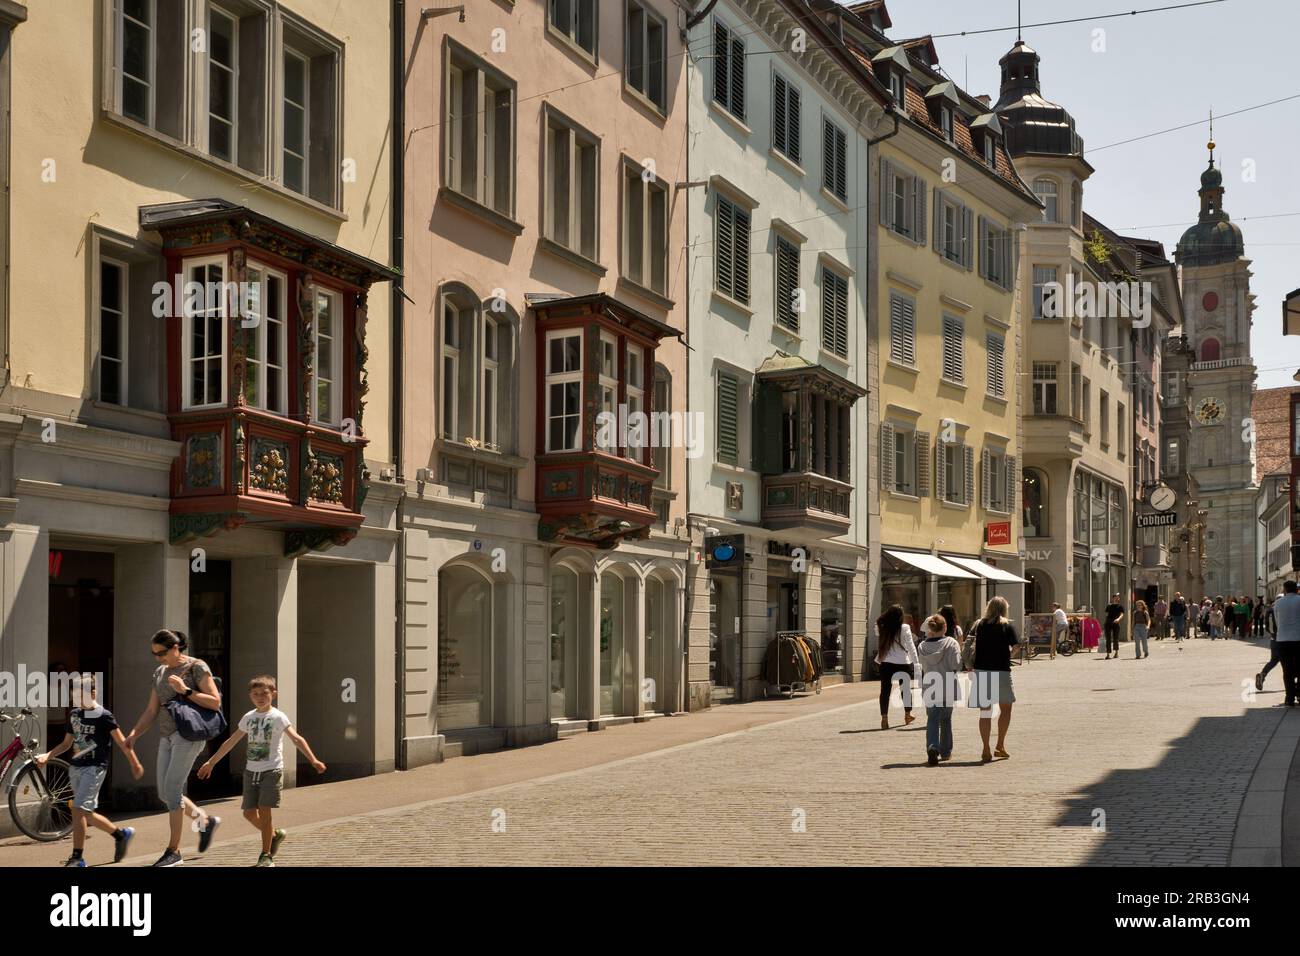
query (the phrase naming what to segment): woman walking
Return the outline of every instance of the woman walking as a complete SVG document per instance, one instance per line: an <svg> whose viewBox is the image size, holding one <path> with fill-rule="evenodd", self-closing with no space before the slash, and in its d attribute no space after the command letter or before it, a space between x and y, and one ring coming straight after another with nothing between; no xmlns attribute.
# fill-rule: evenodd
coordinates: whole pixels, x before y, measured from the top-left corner
<svg viewBox="0 0 1300 956"><path fill-rule="evenodd" d="M878 637L878 649L875 659L880 668L880 699L881 729L889 729L888 711L893 683L896 675L906 675L898 678L903 699L905 715L904 720L905 725L914 722L911 701L911 687L917 655L913 636L909 626L905 623L903 609L898 605L893 605L886 610L876 622Z"/></svg>
<svg viewBox="0 0 1300 956"><path fill-rule="evenodd" d="M951 720L956 698L957 674L961 671L960 642L948 633L948 627L941 612L928 618L923 625L925 636L918 649L918 655L922 670L921 684L923 704L927 714L926 741L928 766L935 766L938 762L950 759L953 747Z"/></svg>
<svg viewBox="0 0 1300 956"><path fill-rule="evenodd" d="M1148 637L1151 620L1145 601L1139 599L1136 603L1132 620L1136 659L1149 658L1149 650Z"/></svg>
<svg viewBox="0 0 1300 956"><path fill-rule="evenodd" d="M946 628L946 635L955 639L959 646L960 646L964 639L964 632L958 623L954 608L951 604L942 606L938 613L944 620Z"/></svg>
<svg viewBox="0 0 1300 956"><path fill-rule="evenodd" d="M1005 598L996 595L988 603L983 617L975 627L974 674L969 693L968 706L980 709L979 727L983 745L982 762L990 762L995 756L1005 760L1010 756L1005 747L1005 739L1008 731L1015 698L1012 687L1010 649L1019 643L1015 629L1008 619L1009 607ZM1000 707L996 748L990 751L990 738L994 703Z"/></svg>
<svg viewBox="0 0 1300 956"><path fill-rule="evenodd" d="M159 665L154 672L149 702L127 739L128 748L157 720L160 733L157 764L157 785L159 797L166 806L170 819L170 835L167 849L154 866L169 867L183 863L179 848L185 811L200 823L198 851L205 852L220 822L219 817L209 815L184 795L185 784L196 759L206 747L206 740L187 740L179 732L166 704L178 696L199 707L220 711L221 696L208 665L200 659L186 656L188 641L183 632L164 629L154 635L151 642L152 653Z"/></svg>

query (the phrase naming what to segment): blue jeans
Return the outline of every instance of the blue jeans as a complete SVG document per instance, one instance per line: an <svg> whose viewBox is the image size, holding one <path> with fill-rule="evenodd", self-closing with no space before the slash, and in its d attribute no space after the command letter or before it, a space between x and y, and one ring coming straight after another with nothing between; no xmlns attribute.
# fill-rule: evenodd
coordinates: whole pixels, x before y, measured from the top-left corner
<svg viewBox="0 0 1300 956"><path fill-rule="evenodd" d="M927 721L926 730L926 738L927 750L937 750L940 756L946 758L951 755L953 745L952 738L952 707L926 706Z"/></svg>
<svg viewBox="0 0 1300 956"><path fill-rule="evenodd" d="M1133 635L1135 644L1136 656L1142 656L1149 654L1148 635L1148 629L1146 626L1136 625L1133 629Z"/></svg>
<svg viewBox="0 0 1300 956"><path fill-rule="evenodd" d="M205 747L206 741L188 741L178 733L160 737L158 751L157 774L158 795L169 811L181 809L185 784L196 760Z"/></svg>
<svg viewBox="0 0 1300 956"><path fill-rule="evenodd" d="M1186 616L1174 616L1172 619L1174 627L1175 638L1180 640L1185 636L1186 630Z"/></svg>

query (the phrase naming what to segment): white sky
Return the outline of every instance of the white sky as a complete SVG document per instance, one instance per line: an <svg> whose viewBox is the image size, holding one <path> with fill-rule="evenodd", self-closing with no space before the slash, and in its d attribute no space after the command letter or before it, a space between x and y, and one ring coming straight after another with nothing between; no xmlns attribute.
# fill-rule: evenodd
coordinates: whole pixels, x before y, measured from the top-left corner
<svg viewBox="0 0 1300 956"><path fill-rule="evenodd" d="M1207 123L1104 150L1099 147L1207 118L1211 107L1217 116L1300 93L1300 4L1290 0L1226 0L1213 5L1024 30L1025 41L1039 53L1043 95L1071 111L1085 144L1085 156L1097 170L1084 186L1084 209L1119 233L1162 240L1170 257L1179 236L1197 218L1199 178L1207 163ZM1260 388L1288 386L1300 364L1300 337L1281 336L1282 296L1300 286L1300 97L1290 101L1215 120L1216 162L1224 172L1224 208L1243 231L1247 257L1253 260L1252 290L1257 297L1252 342ZM1010 32L935 38L941 68L972 94L989 93L996 102L1000 77L997 61L1015 42L1016 0L886 0L896 39L1009 26ZM1023 21L1030 23L1170 5L1183 0L1023 0ZM1253 160L1255 181L1243 181L1245 162ZM1097 29L1104 30L1104 51L1093 51ZM1295 213L1285 218L1257 219L1281 213Z"/></svg>

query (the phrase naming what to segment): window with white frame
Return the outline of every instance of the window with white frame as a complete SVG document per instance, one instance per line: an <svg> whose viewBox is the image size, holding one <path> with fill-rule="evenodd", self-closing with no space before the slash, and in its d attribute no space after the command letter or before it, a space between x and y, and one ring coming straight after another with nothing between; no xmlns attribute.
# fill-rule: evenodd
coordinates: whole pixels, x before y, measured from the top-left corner
<svg viewBox="0 0 1300 956"><path fill-rule="evenodd" d="M231 162L236 155L237 137L237 105L239 94L239 41L236 18L225 10L214 5L208 9L208 149L211 154Z"/></svg>
<svg viewBox="0 0 1300 956"><path fill-rule="evenodd" d="M657 362L654 370L652 414L665 416L659 420L669 422L672 409L672 378L666 367ZM652 443L652 465L658 472L654 483L656 488L671 489L671 461L669 435L660 433Z"/></svg>
<svg viewBox="0 0 1300 956"><path fill-rule="evenodd" d="M823 188L842 201L847 201L847 138L844 130L824 115L823 120Z"/></svg>
<svg viewBox="0 0 1300 956"><path fill-rule="evenodd" d="M549 0L548 21L551 27L567 38L576 45L594 57L597 51L598 19L598 0Z"/></svg>
<svg viewBox="0 0 1300 956"><path fill-rule="evenodd" d="M480 401L482 410L482 439L488 447L499 447L499 417L501 410L497 399L501 388L501 347L509 341L509 329L504 322L497 321L491 314L486 314L483 325L483 347Z"/></svg>
<svg viewBox="0 0 1300 956"><path fill-rule="evenodd" d="M314 293L315 313L312 333L315 349L314 389L312 395L312 417L314 421L334 425L341 424L342 380L341 344L343 337L342 297L336 292L316 289Z"/></svg>
<svg viewBox="0 0 1300 956"><path fill-rule="evenodd" d="M889 78L889 87L895 103L900 109L903 105L905 100L905 79L902 73L897 70L891 70Z"/></svg>
<svg viewBox="0 0 1300 956"><path fill-rule="evenodd" d="M633 423L628 432L627 457L638 462L643 462L646 442L650 435L640 431L635 425L641 413L646 413L645 398L645 371L644 352L640 347L628 343L625 348L626 360L626 400L628 421Z"/></svg>
<svg viewBox="0 0 1300 956"><path fill-rule="evenodd" d="M916 350L915 299L897 292L890 292L890 361L911 367L916 366Z"/></svg>
<svg viewBox="0 0 1300 956"><path fill-rule="evenodd" d="M298 192L305 192L308 179L308 117L309 113L308 92L308 66L306 58L291 49L285 49L283 57L283 114L282 118L283 130L282 165L284 185Z"/></svg>
<svg viewBox="0 0 1300 956"><path fill-rule="evenodd" d="M1009 229L991 220L981 217L979 226L980 234L980 271L982 276L1002 288L1010 291L1015 281L1015 234Z"/></svg>
<svg viewBox="0 0 1300 956"><path fill-rule="evenodd" d="M284 274L251 262L247 267L240 321L244 334L246 354L245 400L250 406L283 415L286 411L287 378L285 365L287 352L286 329L288 279Z"/></svg>
<svg viewBox="0 0 1300 956"><path fill-rule="evenodd" d="M743 122L745 118L745 77L746 59L744 38L715 17L714 24L713 78L713 101Z"/></svg>
<svg viewBox="0 0 1300 956"><path fill-rule="evenodd" d="M599 141L596 137L572 123L547 106L545 155L546 165L546 209L545 226L547 238L593 261L598 260Z"/></svg>
<svg viewBox="0 0 1300 956"><path fill-rule="evenodd" d="M942 501L960 505L970 505L972 501L974 477L973 472L973 449L960 441L938 442L936 457L936 494Z"/></svg>
<svg viewBox="0 0 1300 956"><path fill-rule="evenodd" d="M113 100L115 110L122 116L178 139L184 136L185 93L182 84L160 81L161 77L185 76L189 49L185 5L154 0L118 0L113 7L113 37L111 45L114 83Z"/></svg>
<svg viewBox="0 0 1300 956"><path fill-rule="evenodd" d="M994 137L991 133L986 131L982 138L982 149L985 162L991 167L995 167L996 163L996 141Z"/></svg>
<svg viewBox="0 0 1300 956"><path fill-rule="evenodd" d="M1073 223L1076 228L1082 228L1082 212L1081 189L1079 182L1075 179L1071 184L1070 196L1071 210L1071 218Z"/></svg>
<svg viewBox="0 0 1300 956"><path fill-rule="evenodd" d="M439 435L444 439L506 452L514 451L517 358L514 314L497 298L482 303L464 286L452 285L441 290Z"/></svg>
<svg viewBox="0 0 1300 956"><path fill-rule="evenodd" d="M801 96L799 88L779 73L773 73L773 148L797 165L801 162Z"/></svg>
<svg viewBox="0 0 1300 956"><path fill-rule="evenodd" d="M515 174L513 140L516 87L514 82L490 67L485 62L457 45L451 45L446 85L445 183L451 189L506 217L513 215Z"/></svg>
<svg viewBox="0 0 1300 956"><path fill-rule="evenodd" d="M935 249L947 260L969 268L972 262L973 245L971 236L973 215L970 209L946 192L935 189Z"/></svg>
<svg viewBox="0 0 1300 956"><path fill-rule="evenodd" d="M472 344L473 308L466 302L457 299L449 294L444 294L442 302L441 393L441 435L447 439L458 440L471 435L473 426L469 422L473 406L464 400L462 370L462 343L469 348Z"/></svg>
<svg viewBox="0 0 1300 956"><path fill-rule="evenodd" d="M944 314L942 321L942 378L953 383L964 383L964 322L961 318Z"/></svg>
<svg viewBox="0 0 1300 956"><path fill-rule="evenodd" d="M880 472L883 489L891 493L910 496L920 496L928 493L926 485L928 471L929 435L917 431L914 423L891 420L881 424Z"/></svg>
<svg viewBox="0 0 1300 956"><path fill-rule="evenodd" d="M601 331L599 340L598 373L597 385L600 402L600 413L608 417L605 421L617 420L619 389L619 342L614 336ZM618 450L617 439L614 445L601 449L615 455ZM612 430L606 429L607 434L613 435Z"/></svg>
<svg viewBox="0 0 1300 956"><path fill-rule="evenodd" d="M1014 459L1007 455L1005 448L986 446L982 454L982 492L982 506L989 511L1005 514L1011 512L1011 495L1014 489L1013 481Z"/></svg>
<svg viewBox="0 0 1300 956"><path fill-rule="evenodd" d="M1100 418L1100 442L1102 449L1108 449L1110 442L1110 404L1109 395L1105 390L1101 390L1099 396Z"/></svg>
<svg viewBox="0 0 1300 956"><path fill-rule="evenodd" d="M952 108L946 105L939 106L939 122L940 128L945 138L951 143L954 138L954 118Z"/></svg>
<svg viewBox="0 0 1300 956"><path fill-rule="evenodd" d="M1046 287L1057 283L1058 269L1054 266L1044 266L1034 265L1033 270L1033 318L1036 320L1060 318L1059 295L1054 291L1047 301L1048 307L1045 314L1044 304Z"/></svg>
<svg viewBox="0 0 1300 956"><path fill-rule="evenodd" d="M626 34L625 73L628 85L649 100L662 111L666 108L667 53L666 47L667 29L666 21L641 0L626 0Z"/></svg>
<svg viewBox="0 0 1300 956"><path fill-rule="evenodd" d="M546 450L550 452L578 450L580 439L579 431L582 412L582 336L580 331L550 332L547 337L546 386Z"/></svg>
<svg viewBox="0 0 1300 956"><path fill-rule="evenodd" d="M775 317L778 324L793 332L798 332L800 327L800 312L799 304L801 299L800 278L800 250L797 244L783 235L777 234L774 239L775 247L774 258L775 300Z"/></svg>
<svg viewBox="0 0 1300 956"><path fill-rule="evenodd" d="M1164 475L1177 475L1180 471L1180 442L1176 439L1170 439L1166 441L1164 460Z"/></svg>
<svg viewBox="0 0 1300 956"><path fill-rule="evenodd" d="M715 220L715 280L717 290L735 301L746 304L749 300L749 282L750 212L719 193L716 197Z"/></svg>
<svg viewBox="0 0 1300 956"><path fill-rule="evenodd" d="M1041 221L1053 223L1059 222L1059 207L1058 184L1054 180L1041 177L1034 180L1032 186L1034 193L1044 204L1044 208Z"/></svg>
<svg viewBox="0 0 1300 956"><path fill-rule="evenodd" d="M106 257L100 257L99 309L98 397L101 402L119 405L128 405L127 397L129 308L129 267L127 263Z"/></svg>
<svg viewBox="0 0 1300 956"><path fill-rule="evenodd" d="M890 159L882 157L880 178L880 207L881 221L888 229L917 243L924 243L926 239L927 184L925 180L905 169L894 164Z"/></svg>
<svg viewBox="0 0 1300 956"><path fill-rule="evenodd" d="M627 161L623 167L622 268L627 279L662 295L667 295L668 247L668 191L663 182L656 177L647 177L640 166Z"/></svg>
<svg viewBox="0 0 1300 956"><path fill-rule="evenodd" d="M226 322L229 305L226 298L225 256L185 261L186 288L184 298L182 338L183 342L185 378L183 389L185 409L221 405L226 402Z"/></svg>
<svg viewBox="0 0 1300 956"><path fill-rule="evenodd" d="M285 22L281 30L283 49L281 68L284 72L281 103L282 123L297 123L293 139L285 130L281 154L285 186L323 204L338 208L341 198L341 142L342 48L305 24ZM295 154L303 159L302 166L294 162ZM301 140L297 134L297 127L302 129Z"/></svg>
<svg viewBox="0 0 1300 956"><path fill-rule="evenodd" d="M987 394L999 398L1004 398L1006 394L1005 361L1005 336L990 331L986 336L987 368Z"/></svg>
<svg viewBox="0 0 1300 956"><path fill-rule="evenodd" d="M823 264L822 271L822 348L844 359L848 358L848 332L849 326L848 311L849 305L848 278Z"/></svg>
<svg viewBox="0 0 1300 956"><path fill-rule="evenodd" d="M1058 389L1058 363L1035 361L1032 365L1033 415L1057 415Z"/></svg>

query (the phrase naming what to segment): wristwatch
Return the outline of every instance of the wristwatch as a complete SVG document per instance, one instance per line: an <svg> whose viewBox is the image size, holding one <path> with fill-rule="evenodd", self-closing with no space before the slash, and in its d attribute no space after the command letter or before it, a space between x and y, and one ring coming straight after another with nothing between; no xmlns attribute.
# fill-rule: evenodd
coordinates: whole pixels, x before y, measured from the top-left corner
<svg viewBox="0 0 1300 956"><path fill-rule="evenodd" d="M182 691L182 696L188 698L195 692L193 688L187 687Z"/></svg>

